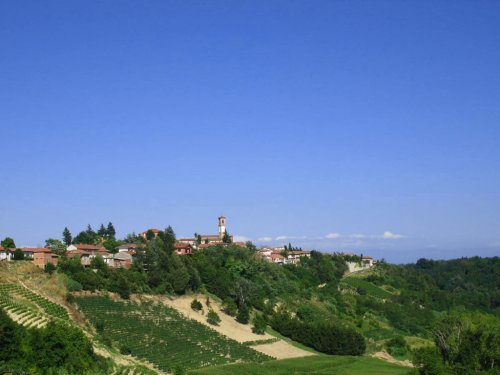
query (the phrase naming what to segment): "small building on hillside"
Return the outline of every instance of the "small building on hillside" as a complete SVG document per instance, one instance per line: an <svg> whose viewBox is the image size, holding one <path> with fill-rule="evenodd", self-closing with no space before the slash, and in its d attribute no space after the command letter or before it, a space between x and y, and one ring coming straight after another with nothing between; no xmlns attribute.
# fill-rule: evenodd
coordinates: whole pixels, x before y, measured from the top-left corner
<svg viewBox="0 0 500 375"><path fill-rule="evenodd" d="M10 249L5 249L4 247L0 246L0 261L10 261L12 256L13 252L10 251Z"/></svg>
<svg viewBox="0 0 500 375"><path fill-rule="evenodd" d="M133 255L144 248L144 245L142 244L130 243L125 243L115 248L116 251L121 252L125 252L129 253Z"/></svg>
<svg viewBox="0 0 500 375"><path fill-rule="evenodd" d="M192 254L192 245L188 243L177 242L175 245L175 250L178 255L183 255Z"/></svg>
<svg viewBox="0 0 500 375"><path fill-rule="evenodd" d="M109 253L107 249L105 247L96 245L87 244L83 244L79 243L81 244L72 244L67 247L67 252L72 252L77 250L84 251L96 255L98 254L103 255L107 253Z"/></svg>
<svg viewBox="0 0 500 375"><path fill-rule="evenodd" d="M132 255L127 252L121 252L114 254L110 254L104 258L105 261L108 266L112 268L123 268L127 269L131 268L133 263L133 259Z"/></svg>
<svg viewBox="0 0 500 375"><path fill-rule="evenodd" d="M151 228L139 234L142 238L147 239L147 236L148 232L151 232L155 239L158 236L161 231L161 230L155 228Z"/></svg>
<svg viewBox="0 0 500 375"><path fill-rule="evenodd" d="M46 265L50 263L54 265L58 265L59 256L48 249L44 248L40 248L42 249L39 249L33 253L33 263L41 268L45 268Z"/></svg>

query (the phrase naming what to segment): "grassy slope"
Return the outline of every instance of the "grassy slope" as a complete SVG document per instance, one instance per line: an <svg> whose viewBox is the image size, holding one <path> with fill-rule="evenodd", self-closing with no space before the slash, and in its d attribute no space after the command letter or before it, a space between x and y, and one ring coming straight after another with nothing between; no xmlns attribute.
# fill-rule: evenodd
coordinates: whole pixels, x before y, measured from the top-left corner
<svg viewBox="0 0 500 375"><path fill-rule="evenodd" d="M344 375L406 375L409 370L408 368L388 363L378 359L367 357L331 356L322 355L317 356L266 362L262 364L241 364L220 366L191 371L188 374L212 374L265 375L267 374L272 375L313 374Z"/></svg>

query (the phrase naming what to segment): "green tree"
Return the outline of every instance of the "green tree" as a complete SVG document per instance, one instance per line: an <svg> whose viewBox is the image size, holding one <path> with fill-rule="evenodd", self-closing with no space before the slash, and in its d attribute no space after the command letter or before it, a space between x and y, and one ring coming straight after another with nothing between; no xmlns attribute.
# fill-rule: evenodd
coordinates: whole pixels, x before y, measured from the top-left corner
<svg viewBox="0 0 500 375"><path fill-rule="evenodd" d="M218 325L221 321L220 317L219 316L213 309L209 309L207 316L207 322L210 324L214 325Z"/></svg>
<svg viewBox="0 0 500 375"><path fill-rule="evenodd" d="M116 233L116 231L112 223L110 221L107 226L106 233L107 237L110 239L115 239Z"/></svg>
<svg viewBox="0 0 500 375"><path fill-rule="evenodd" d="M238 311L238 314L235 320L242 324L248 324L250 317L250 311L248 306L246 305L241 305Z"/></svg>
<svg viewBox="0 0 500 375"><path fill-rule="evenodd" d="M72 237L71 233L67 227L65 227L63 231L63 241L67 247L68 246L72 243Z"/></svg>
<svg viewBox="0 0 500 375"><path fill-rule="evenodd" d="M0 242L0 245L6 249L13 249L16 247L13 239L9 237L6 237L5 239Z"/></svg>
<svg viewBox="0 0 500 375"><path fill-rule="evenodd" d="M62 242L59 240L50 238L45 241L45 247L50 249L53 252L59 255L62 255L66 253L66 245Z"/></svg>
<svg viewBox="0 0 500 375"><path fill-rule="evenodd" d="M106 238L108 237L107 233L108 233L106 229L103 224L101 224L99 230L98 229L97 234L102 238Z"/></svg>
<svg viewBox="0 0 500 375"><path fill-rule="evenodd" d="M195 297L191 303L191 307L194 311L198 311L202 310L203 307L200 301L198 301Z"/></svg>
<svg viewBox="0 0 500 375"><path fill-rule="evenodd" d="M223 243L228 244L232 243L231 236L228 234L227 229L224 233L222 241Z"/></svg>
<svg viewBox="0 0 500 375"><path fill-rule="evenodd" d="M13 259L17 261L24 260L25 258L25 256L22 250L20 249L16 249L14 252Z"/></svg>
<svg viewBox="0 0 500 375"><path fill-rule="evenodd" d="M257 334L264 334L267 324L266 320L264 316L260 314L256 314L252 321L253 324L252 331L253 332Z"/></svg>
<svg viewBox="0 0 500 375"><path fill-rule="evenodd" d="M56 267L53 263L49 263L45 265L44 270L47 273L51 275L56 269Z"/></svg>

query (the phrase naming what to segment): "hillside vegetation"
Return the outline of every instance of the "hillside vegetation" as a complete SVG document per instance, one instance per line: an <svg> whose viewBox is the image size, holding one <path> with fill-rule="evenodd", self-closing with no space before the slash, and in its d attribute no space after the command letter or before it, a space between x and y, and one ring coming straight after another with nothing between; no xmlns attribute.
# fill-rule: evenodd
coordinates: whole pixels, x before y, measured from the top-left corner
<svg viewBox="0 0 500 375"><path fill-rule="evenodd" d="M126 301L132 293L171 296L206 295L221 301L224 310L219 312L241 324L248 324L256 334L269 330L293 340L294 345L303 345L323 353L346 355L376 355L382 358L412 360L416 367L413 372L423 374L485 374L498 372L500 360L499 293L500 279L499 258L466 258L448 261L419 260L416 264L397 266L381 262L373 269L343 277L347 268L343 256L312 251L310 258L304 258L296 265L269 264L255 256L255 248L249 244L247 248L226 244L195 251L192 255L180 257L174 251L175 236L171 228L158 236L142 242L143 247L131 269L110 269L100 257L94 258L90 268L84 268L77 259L62 259L55 274L51 276L34 273L24 277L17 275L31 290L38 287L29 280L38 278L38 284L57 289L53 301L61 297L60 283L70 291L108 291L117 293ZM140 304L94 298L78 298L77 303L96 329L98 340L110 350L119 350L147 360L165 370L180 370L239 361L252 362L237 369L264 368L289 362L274 362L262 355L220 336L206 327L190 322L166 307L149 303ZM25 309L50 316L44 305L23 295L22 288L15 292L8 291L1 292L5 310L11 311L15 304L22 302ZM210 345L192 341L192 335L204 334ZM161 348L165 343L167 348L160 357L147 350L151 347ZM316 355L303 361L327 361ZM183 328L177 331L170 324L175 321ZM194 358L187 353L199 353ZM155 315L165 318L155 320ZM213 324L218 324L215 314ZM177 344L168 346L169 341Z"/></svg>

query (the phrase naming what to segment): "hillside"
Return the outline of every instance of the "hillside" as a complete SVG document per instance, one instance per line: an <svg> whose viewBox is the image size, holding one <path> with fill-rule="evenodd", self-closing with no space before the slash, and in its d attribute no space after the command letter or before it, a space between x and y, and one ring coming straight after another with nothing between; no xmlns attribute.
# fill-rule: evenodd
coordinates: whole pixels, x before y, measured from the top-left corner
<svg viewBox="0 0 500 375"><path fill-rule="evenodd" d="M85 337L92 343L94 354L108 359L109 364L101 368L102 373L160 373L194 371L251 373L262 371L281 373L294 369L298 374L310 368L335 374L363 371L367 374L388 373L407 373L411 362L423 369L430 360L440 363L442 354L454 360L439 366L452 373L466 361L479 368L496 370L496 352L486 348L500 346L497 289L498 258L429 263L420 260L416 265L395 266L383 263L372 269L343 276L346 267L341 257L313 252L311 258L301 260L300 264L283 266L265 263L252 255L252 249L219 246L181 258L165 252L169 266L163 269L165 281L159 283L152 264L145 257L146 272L139 262L130 270L112 270L96 262L94 271L71 261L63 261L56 272L51 275L25 262L12 262L0 268L0 305L7 315L33 333L67 325L85 333ZM476 275L450 292L454 297L444 309L437 298L450 284L441 282L443 269L452 269L457 276ZM457 352L448 354L435 335L456 330L466 332ZM183 293L174 293L171 275L178 274L182 268L188 271ZM219 317L218 326L207 323L208 301ZM191 303L195 300L202 301L202 311L194 310ZM482 301L471 300L475 290L482 291ZM146 245L146 252L157 250L161 243ZM473 357L464 357L462 353L466 346Z"/></svg>

